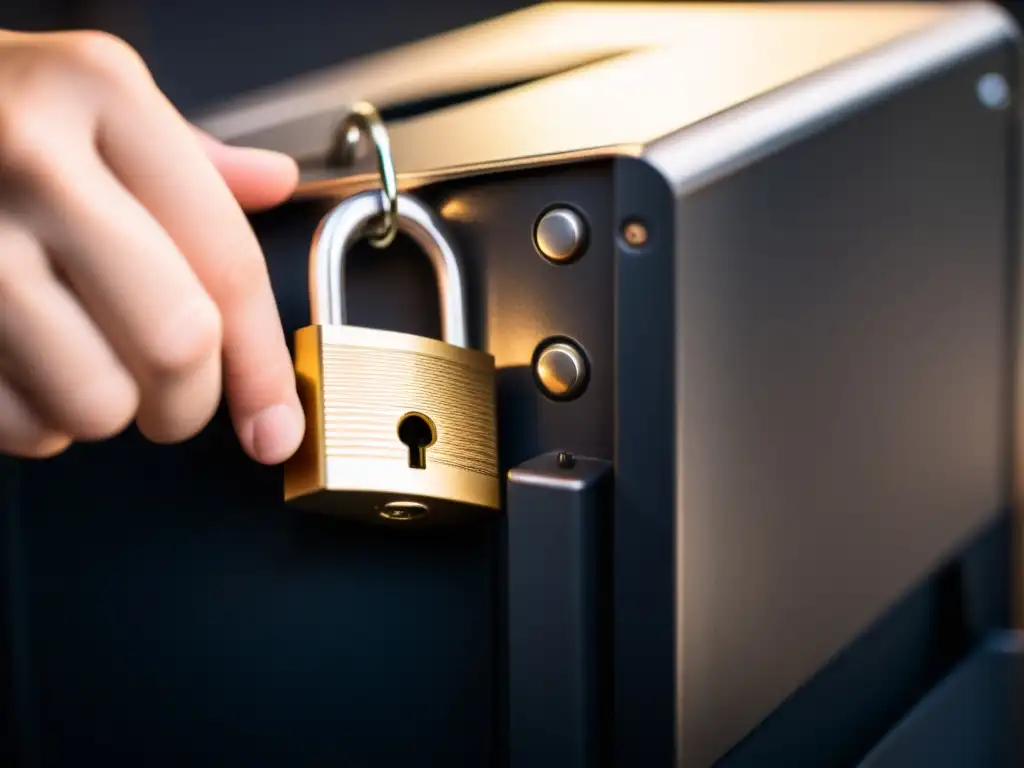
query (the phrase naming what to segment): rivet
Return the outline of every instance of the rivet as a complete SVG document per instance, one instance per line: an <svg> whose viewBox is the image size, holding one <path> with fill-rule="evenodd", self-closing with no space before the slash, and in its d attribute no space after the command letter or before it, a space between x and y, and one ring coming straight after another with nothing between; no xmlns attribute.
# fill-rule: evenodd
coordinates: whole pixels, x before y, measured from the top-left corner
<svg viewBox="0 0 1024 768"><path fill-rule="evenodd" d="M587 380L587 364L582 352L573 345L564 341L547 342L534 357L534 371L536 380L543 391L549 396L556 399L570 399L581 392Z"/></svg>
<svg viewBox="0 0 1024 768"><path fill-rule="evenodd" d="M646 225L637 220L629 220L623 225L622 232L622 237L624 242L631 247L638 248L643 247L647 242L649 238L649 233Z"/></svg>

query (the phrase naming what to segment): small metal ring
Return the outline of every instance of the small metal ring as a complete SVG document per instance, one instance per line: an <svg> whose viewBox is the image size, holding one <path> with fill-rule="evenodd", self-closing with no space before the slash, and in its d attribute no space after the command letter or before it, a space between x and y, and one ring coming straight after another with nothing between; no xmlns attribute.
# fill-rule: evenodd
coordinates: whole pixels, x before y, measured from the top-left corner
<svg viewBox="0 0 1024 768"><path fill-rule="evenodd" d="M336 136L335 156L349 160L355 157L360 142L364 134L368 134L374 144L381 184L381 200L382 208L379 225L372 226L369 241L375 248L385 248L391 244L398 232L398 190L396 173L387 130L377 109L370 103L363 101L352 104L349 113L339 126Z"/></svg>

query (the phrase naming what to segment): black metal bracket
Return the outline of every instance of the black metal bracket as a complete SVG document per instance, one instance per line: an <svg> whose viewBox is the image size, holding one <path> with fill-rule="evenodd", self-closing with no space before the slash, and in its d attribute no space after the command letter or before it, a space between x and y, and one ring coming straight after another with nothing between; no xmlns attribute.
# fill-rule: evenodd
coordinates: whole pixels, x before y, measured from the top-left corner
<svg viewBox="0 0 1024 768"><path fill-rule="evenodd" d="M610 614L610 557L611 463L601 460L554 452L534 458L509 472L507 492L508 530L509 688L509 768L595 768L609 752L606 741L611 729L603 725L608 711Z"/></svg>

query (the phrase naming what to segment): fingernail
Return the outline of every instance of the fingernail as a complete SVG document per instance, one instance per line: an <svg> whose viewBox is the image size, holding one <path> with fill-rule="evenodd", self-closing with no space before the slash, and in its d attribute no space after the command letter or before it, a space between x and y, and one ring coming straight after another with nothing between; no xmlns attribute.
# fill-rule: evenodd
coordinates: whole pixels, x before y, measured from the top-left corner
<svg viewBox="0 0 1024 768"><path fill-rule="evenodd" d="M304 424L300 414L287 405L277 404L266 408L255 416L252 423L252 451L259 462L270 465L278 464L286 460L297 450L304 432Z"/></svg>

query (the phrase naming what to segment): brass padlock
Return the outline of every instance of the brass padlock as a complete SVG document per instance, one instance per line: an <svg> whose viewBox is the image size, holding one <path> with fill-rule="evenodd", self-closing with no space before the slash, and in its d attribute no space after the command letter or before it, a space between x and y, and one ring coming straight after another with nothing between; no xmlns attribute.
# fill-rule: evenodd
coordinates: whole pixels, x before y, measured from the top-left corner
<svg viewBox="0 0 1024 768"><path fill-rule="evenodd" d="M297 454L285 465L285 499L332 511L402 520L481 508L495 510L500 507L495 410L495 366L493 356L467 347L467 321L463 269L435 214L411 196L398 194L394 225L409 236L431 260L438 281L444 341L404 333L345 325L345 256L381 212L381 194L371 190L343 200L322 221L312 245L309 268L311 324L295 333L295 368L307 422L306 436Z"/></svg>

